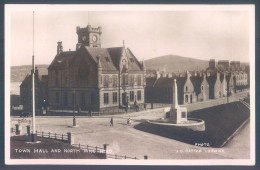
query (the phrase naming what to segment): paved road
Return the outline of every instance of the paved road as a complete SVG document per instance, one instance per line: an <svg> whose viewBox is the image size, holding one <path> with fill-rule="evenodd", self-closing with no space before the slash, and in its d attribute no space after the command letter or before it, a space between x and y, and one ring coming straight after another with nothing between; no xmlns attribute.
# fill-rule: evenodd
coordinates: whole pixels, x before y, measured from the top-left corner
<svg viewBox="0 0 260 170"><path fill-rule="evenodd" d="M77 117L77 123L81 126L76 128L71 128L72 122L72 117L36 117L36 127L38 131L58 133L63 133L72 132L74 135L74 143L78 143L82 144L102 147L105 144L109 144L108 148L112 150L113 154L124 155L135 157L142 159L144 155L148 155L148 159L220 159L235 158L244 159L249 158L249 131L250 133L249 123L246 124L229 143L222 148L203 148L178 141L134 129L133 126L139 123L143 119L156 119L164 116L163 108L142 112L118 115L113 116L114 118L114 127L109 126L110 116L92 117ZM11 123L13 128L19 118L13 117ZM126 122L128 117L131 117L133 121L132 125L127 125ZM205 104L197 104L196 108L205 107ZM219 101L214 102L208 102L211 104L217 104Z"/></svg>

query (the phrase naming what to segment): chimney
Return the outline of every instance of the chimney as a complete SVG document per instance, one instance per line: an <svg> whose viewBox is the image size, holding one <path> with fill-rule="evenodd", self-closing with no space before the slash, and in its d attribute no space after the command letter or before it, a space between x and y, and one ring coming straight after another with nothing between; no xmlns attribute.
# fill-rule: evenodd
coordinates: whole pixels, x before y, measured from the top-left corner
<svg viewBox="0 0 260 170"><path fill-rule="evenodd" d="M187 80L188 79L191 77L191 73L190 75L189 71L186 72L187 76Z"/></svg>
<svg viewBox="0 0 260 170"><path fill-rule="evenodd" d="M58 44L57 47L57 55L61 53L63 50L62 42L61 41L56 43Z"/></svg>
<svg viewBox="0 0 260 170"><path fill-rule="evenodd" d="M159 71L156 71L156 79L159 79L160 77L160 75Z"/></svg>
<svg viewBox="0 0 260 170"><path fill-rule="evenodd" d="M211 68L215 68L216 64L215 66L215 59L210 59L209 64L210 69Z"/></svg>

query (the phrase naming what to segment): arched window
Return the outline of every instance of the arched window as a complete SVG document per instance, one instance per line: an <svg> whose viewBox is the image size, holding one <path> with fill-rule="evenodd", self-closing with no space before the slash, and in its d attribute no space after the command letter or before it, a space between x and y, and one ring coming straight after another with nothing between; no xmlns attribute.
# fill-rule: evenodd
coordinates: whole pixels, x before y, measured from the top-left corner
<svg viewBox="0 0 260 170"><path fill-rule="evenodd" d="M201 87L201 90L203 90L203 84Z"/></svg>
<svg viewBox="0 0 260 170"><path fill-rule="evenodd" d="M188 86L186 86L186 93L188 90Z"/></svg>

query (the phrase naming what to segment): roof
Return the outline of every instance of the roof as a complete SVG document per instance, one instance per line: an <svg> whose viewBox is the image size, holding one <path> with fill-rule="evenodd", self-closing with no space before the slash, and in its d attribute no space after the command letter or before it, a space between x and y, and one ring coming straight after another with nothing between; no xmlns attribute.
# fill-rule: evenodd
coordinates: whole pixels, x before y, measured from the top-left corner
<svg viewBox="0 0 260 170"><path fill-rule="evenodd" d="M27 74L27 75L22 82L20 86L21 87L25 87L30 86L28 87L32 86L32 75L31 74ZM39 78L39 75L36 71L35 76L35 83L37 84L41 82Z"/></svg>
<svg viewBox="0 0 260 170"><path fill-rule="evenodd" d="M178 88L183 88L184 85L186 81L187 77L161 77L157 79L154 77L149 77L151 78L146 78L146 87L173 87L174 85L174 79L176 79L176 81Z"/></svg>
<svg viewBox="0 0 260 170"><path fill-rule="evenodd" d="M153 87L154 84L157 79L155 78L157 77L148 77L150 78L146 78L146 87Z"/></svg>
<svg viewBox="0 0 260 170"><path fill-rule="evenodd" d="M49 69L60 68L64 68L68 66L71 62L70 61L76 56L77 52L75 51L67 51L65 52L61 52L61 53L56 55L54 59L48 68Z"/></svg>
<svg viewBox="0 0 260 170"><path fill-rule="evenodd" d="M206 79L209 85L214 85L217 79L216 73L215 75L211 75L206 77Z"/></svg>
<svg viewBox="0 0 260 170"><path fill-rule="evenodd" d="M114 64L114 65L117 69L118 70L119 70L119 66L120 58L122 53L123 47L115 47L113 48L107 48L107 50L109 53Z"/></svg>
<svg viewBox="0 0 260 170"><path fill-rule="evenodd" d="M88 53L87 55L90 55L97 64L98 62L98 58L100 59L102 68L104 69L102 70L118 70L115 66L113 61L107 49L105 48L93 48L86 46L85 47L85 48Z"/></svg>
<svg viewBox="0 0 260 170"><path fill-rule="evenodd" d="M91 57L95 63L98 63L98 57L100 60L102 69L106 71L106 70L111 71L115 71L119 70L121 56L124 49L128 59L128 66L129 70L137 71L141 71L142 69L142 65L136 58L130 49L125 49L124 47L104 48L93 48L86 46L84 46L80 49L85 49L85 53L82 55ZM75 51L68 51L66 52L62 52L56 56L50 65L48 69L59 68L64 68L68 66L72 63L73 58L77 56L79 52Z"/></svg>
<svg viewBox="0 0 260 170"><path fill-rule="evenodd" d="M201 85L203 80L203 76L194 76L190 77L190 79L194 87L194 92L195 90L196 94L199 94L201 91Z"/></svg>

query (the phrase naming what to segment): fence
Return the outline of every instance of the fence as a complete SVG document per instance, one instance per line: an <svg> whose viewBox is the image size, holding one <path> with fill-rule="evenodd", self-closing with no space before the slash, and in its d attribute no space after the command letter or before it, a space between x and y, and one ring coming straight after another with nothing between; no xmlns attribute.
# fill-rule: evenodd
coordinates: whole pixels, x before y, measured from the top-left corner
<svg viewBox="0 0 260 170"><path fill-rule="evenodd" d="M108 158L115 159L133 159L137 160L137 158L135 157L129 157L125 155L126 156L122 156L115 154L110 154L110 152L113 152L107 149L107 143L106 145L105 143L103 148L95 146L85 145L77 144L73 144L71 145L79 148L80 149L85 151L83 152L95 153L100 154L104 154L106 159Z"/></svg>
<svg viewBox="0 0 260 170"><path fill-rule="evenodd" d="M137 160L137 158L135 157L128 157L125 155L126 156L122 156L115 154L116 155L108 154L107 153L107 158L116 159L133 159Z"/></svg>
<svg viewBox="0 0 260 170"><path fill-rule="evenodd" d="M71 145L77 147L85 152L94 153L105 153L106 152L106 148L96 147L98 146L93 147L95 146L85 145L77 144L73 144Z"/></svg>
<svg viewBox="0 0 260 170"><path fill-rule="evenodd" d="M52 133L48 132L49 133L44 132L40 132L36 131L36 133L35 133L37 137L40 137L45 138L58 140L63 142L71 144L73 139L72 140L72 136L70 132L69 132L66 134L61 133L63 134ZM30 135L30 133L27 134Z"/></svg>

